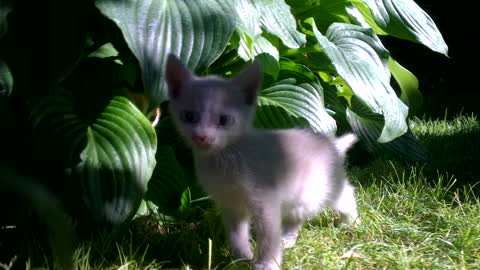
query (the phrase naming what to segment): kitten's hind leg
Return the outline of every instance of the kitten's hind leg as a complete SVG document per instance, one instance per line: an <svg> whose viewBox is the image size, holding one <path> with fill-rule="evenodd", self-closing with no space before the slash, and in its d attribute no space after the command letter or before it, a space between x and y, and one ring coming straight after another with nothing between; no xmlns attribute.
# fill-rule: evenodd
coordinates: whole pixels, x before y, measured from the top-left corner
<svg viewBox="0 0 480 270"><path fill-rule="evenodd" d="M297 240L299 233L299 231L302 225L302 222L296 222L289 220L284 220L282 226L282 244L283 248L290 248L294 246Z"/></svg>
<svg viewBox="0 0 480 270"><path fill-rule="evenodd" d="M283 248L290 248L294 246L296 242L298 237L299 231L303 223L307 216L307 211L305 206L298 202L293 205L291 204L283 206L282 213L283 217L282 218L282 244Z"/></svg>
<svg viewBox="0 0 480 270"><path fill-rule="evenodd" d="M333 207L336 210L340 213L340 219L337 225L346 226L348 227L357 225L361 222L358 213L357 206L354 189L348 181L345 181L345 183L341 192L341 193Z"/></svg>

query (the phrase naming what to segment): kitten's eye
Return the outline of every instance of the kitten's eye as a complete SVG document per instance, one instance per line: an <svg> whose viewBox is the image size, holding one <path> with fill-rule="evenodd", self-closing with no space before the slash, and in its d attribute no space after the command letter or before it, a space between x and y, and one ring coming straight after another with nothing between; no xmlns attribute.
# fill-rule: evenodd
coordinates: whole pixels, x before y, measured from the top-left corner
<svg viewBox="0 0 480 270"><path fill-rule="evenodd" d="M199 122L200 120L200 115L198 112L186 110L184 110L180 112L180 117L181 121L186 122L184 123L194 124Z"/></svg>
<svg viewBox="0 0 480 270"><path fill-rule="evenodd" d="M222 127L226 127L230 126L234 124L235 120L232 116L224 114L221 114L218 119L218 126Z"/></svg>

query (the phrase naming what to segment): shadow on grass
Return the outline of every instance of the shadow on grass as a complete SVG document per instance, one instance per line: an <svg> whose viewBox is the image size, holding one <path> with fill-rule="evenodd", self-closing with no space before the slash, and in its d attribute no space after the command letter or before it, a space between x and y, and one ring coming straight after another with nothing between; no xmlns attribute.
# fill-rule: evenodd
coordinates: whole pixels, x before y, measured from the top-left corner
<svg viewBox="0 0 480 270"><path fill-rule="evenodd" d="M425 166L425 172L433 171L434 173L438 172L453 175L456 179L458 184L474 184L480 181L480 123L475 115L469 116L464 116L460 115L451 120L413 121L411 123L415 134L431 154L432 158L431 162Z"/></svg>
<svg viewBox="0 0 480 270"><path fill-rule="evenodd" d="M361 149L353 149L350 159L351 171L355 178L365 187L370 185L371 177L380 178L399 173L406 175L407 180L414 181L418 177L409 177L412 172L423 177L429 182L435 186L441 178L447 181L442 184L453 185L450 188L454 190L459 189L468 190L478 197L480 196L480 188L473 188L480 183L480 141L480 123L475 115L466 116L464 115L458 115L452 119L435 120L415 119L410 121L410 128L415 136L419 141L428 151L431 156L431 160L427 163L413 163L400 160L394 160L371 157Z"/></svg>
<svg viewBox="0 0 480 270"><path fill-rule="evenodd" d="M157 216L144 216L134 219L130 225L128 231L120 237L114 239L107 234L97 233L95 238L78 242L75 260L79 270L100 269L122 269L126 267L130 269L207 269L209 258L212 264L212 269L224 269L232 260L225 239L223 227L218 212L211 209L205 210L197 209L204 214L194 213L188 218L175 223L162 220ZM40 223L21 224L25 226L4 227L0 229L0 269L26 269L26 264L43 269L53 269L53 262L47 234ZM7 267L11 264L12 268Z"/></svg>
<svg viewBox="0 0 480 270"><path fill-rule="evenodd" d="M187 265L192 269L207 269L209 258L212 264L212 269L219 265L226 265L232 260L226 243L224 230L219 213L212 209L198 209L192 208L192 211L198 211L190 215L189 219L171 223L160 220L155 216L144 216L134 220L130 229L132 242L133 246L148 246L148 250L145 253L144 261L155 261L162 264L162 267L168 269L182 269Z"/></svg>

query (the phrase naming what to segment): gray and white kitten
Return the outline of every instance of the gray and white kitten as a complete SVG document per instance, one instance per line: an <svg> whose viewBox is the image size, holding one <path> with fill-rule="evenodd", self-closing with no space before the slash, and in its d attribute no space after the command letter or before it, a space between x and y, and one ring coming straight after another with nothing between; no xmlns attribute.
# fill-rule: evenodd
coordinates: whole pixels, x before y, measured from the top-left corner
<svg viewBox="0 0 480 270"><path fill-rule="evenodd" d="M346 152L357 139L352 133L335 139L304 129L268 130L254 128L252 124L256 106L257 95L261 86L262 73L258 64L251 65L234 78L229 80L213 76L207 77L196 77L175 56L170 55L167 60L166 71L171 116L177 128L185 140L192 146L197 178L206 192L210 194L221 211L229 238L233 255L238 258L254 259L249 242L249 222L252 218L256 236L257 258L254 265L255 269L280 269L282 255L282 240L284 247L290 247L295 244L298 232L304 221L325 207L330 207L341 213L341 221L347 225L358 222L357 207L353 187L349 184L344 168L344 158Z"/></svg>

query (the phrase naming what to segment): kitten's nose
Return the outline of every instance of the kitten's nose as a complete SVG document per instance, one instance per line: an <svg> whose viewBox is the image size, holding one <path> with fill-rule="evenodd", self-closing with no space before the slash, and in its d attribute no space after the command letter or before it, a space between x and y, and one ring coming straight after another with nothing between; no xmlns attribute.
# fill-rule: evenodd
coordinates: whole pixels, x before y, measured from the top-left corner
<svg viewBox="0 0 480 270"><path fill-rule="evenodd" d="M202 143L206 141L207 139L208 138L204 135L194 135L193 134L192 139L194 142Z"/></svg>
<svg viewBox="0 0 480 270"><path fill-rule="evenodd" d="M195 134L193 135L192 136L192 141L196 146L205 147L209 146L210 145L212 140L207 136L205 135L199 135Z"/></svg>

